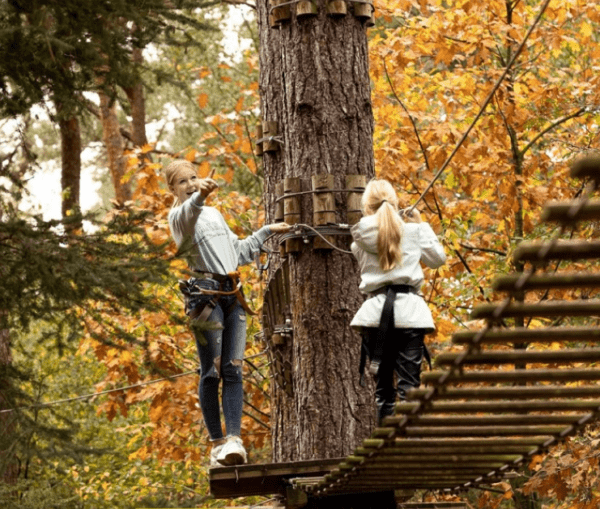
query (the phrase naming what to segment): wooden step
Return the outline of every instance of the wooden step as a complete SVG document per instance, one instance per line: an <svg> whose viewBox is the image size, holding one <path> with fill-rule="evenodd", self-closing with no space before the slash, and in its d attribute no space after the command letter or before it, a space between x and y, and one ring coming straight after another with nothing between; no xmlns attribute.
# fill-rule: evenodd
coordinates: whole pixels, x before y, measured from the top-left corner
<svg viewBox="0 0 600 509"><path fill-rule="evenodd" d="M594 288L600 287L600 274L578 273L563 273L559 274L528 275L526 274L512 274L496 277L492 283L493 290L498 292L502 291L513 292L540 290L563 289Z"/></svg>
<svg viewBox="0 0 600 509"><path fill-rule="evenodd" d="M573 342L596 342L600 341L600 328L596 327L552 327L548 328L535 329L525 328L499 329L492 329L485 331L464 331L453 334L452 341L455 344L472 344L477 338L477 344L491 344L536 343Z"/></svg>
<svg viewBox="0 0 600 509"><path fill-rule="evenodd" d="M516 249L513 256L514 261L537 263L543 263L552 260L565 260L569 261L580 260L587 260L600 258L600 241L566 240L558 240L554 241L526 241L519 244Z"/></svg>
<svg viewBox="0 0 600 509"><path fill-rule="evenodd" d="M473 309L471 315L471 319L484 319L494 322L498 322L504 318L525 317L547 317L576 316L590 317L600 315L600 299L591 299L589 300L567 301L549 301L533 304L527 303L516 303L512 302L507 305L503 304L486 304L480 305Z"/></svg>
<svg viewBox="0 0 600 509"><path fill-rule="evenodd" d="M435 364L439 366L464 365L476 365L483 364L487 365L544 363L562 364L578 362L595 362L600 361L600 348L582 348L580 349L568 349L537 351L518 350L508 351L503 351L495 350L483 352L468 352L454 353L450 352L438 354L435 359Z"/></svg>
<svg viewBox="0 0 600 509"><path fill-rule="evenodd" d="M563 224L571 224L579 221L600 220L600 200L573 200L564 202L551 202L544 206L541 216L541 220L549 222L557 222Z"/></svg>

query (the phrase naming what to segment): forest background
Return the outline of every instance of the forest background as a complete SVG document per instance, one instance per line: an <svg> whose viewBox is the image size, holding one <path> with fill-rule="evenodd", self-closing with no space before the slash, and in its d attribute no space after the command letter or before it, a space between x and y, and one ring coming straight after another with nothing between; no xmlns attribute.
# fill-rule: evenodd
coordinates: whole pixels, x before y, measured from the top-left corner
<svg viewBox="0 0 600 509"><path fill-rule="evenodd" d="M9 507L192 507L254 503L258 500L211 501L206 481L208 443L197 404L196 351L182 316L176 278L185 276L185 268L170 240L166 218L172 199L161 179L161 167L180 156L196 163L202 176L215 168L222 188L210 201L219 206L233 231L244 237L263 223L261 162L255 151L255 126L261 120L258 90L258 41L252 7L244 4L181 2L181 11L156 1L126 9L123 2L64 2L60 9L38 0L27 7L9 1L0 4L1 81L0 212L0 319L0 446L3 477L0 499ZM494 276L512 270L510 255L519 240L546 238L554 233L537 221L544 202L577 197L582 185L567 178L570 161L599 149L600 111L600 6L590 1L551 0L524 51L450 165L419 206L443 240L450 257L445 267L429 275L425 291L439 330L428 339L433 354L450 348L451 333L469 326L469 310L478 303L495 298L489 286ZM375 23L369 34L377 174L394 182L404 206L412 205L457 144L511 58L544 2L533 0L376 0ZM524 495L554 509L599 507L597 429L593 428L537 460L519 484L492 487L503 493L473 491L465 495L474 507L520 507ZM253 462L270 461L269 398L270 373L256 317L249 326L245 368L246 401L242 432ZM61 205L62 217L49 219L32 207L31 183L51 165L62 168L62 191L51 199ZM89 197L78 192L82 175L72 171L76 153L83 154L80 170L95 172L101 202L87 215ZM260 308L263 286L255 266L242 269L253 307ZM224 46L234 35L249 43L228 56ZM238 26L225 26L232 9L242 17ZM575 234L585 238L598 233L593 223ZM106 33L124 35L115 44L105 44ZM81 144L72 144L76 126ZM75 398L112 390L98 397ZM80 16L62 18L71 9ZM568 292L551 298L574 298ZM87 45L78 46L77 33ZM145 102L140 112L140 89Z"/></svg>

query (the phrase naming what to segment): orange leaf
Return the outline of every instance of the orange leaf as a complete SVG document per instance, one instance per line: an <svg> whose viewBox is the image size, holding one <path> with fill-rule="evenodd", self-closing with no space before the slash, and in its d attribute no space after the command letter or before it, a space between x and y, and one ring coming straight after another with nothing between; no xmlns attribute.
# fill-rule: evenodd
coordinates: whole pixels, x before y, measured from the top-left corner
<svg viewBox="0 0 600 509"><path fill-rule="evenodd" d="M208 102L208 94L204 93L203 93L198 96L198 103L199 107L203 109L204 108L207 106Z"/></svg>
<svg viewBox="0 0 600 509"><path fill-rule="evenodd" d="M206 178L211 170L209 162L205 160L200 165L199 170L199 174L201 178Z"/></svg>
<svg viewBox="0 0 600 509"><path fill-rule="evenodd" d="M243 96L239 98L236 104L235 109L236 112L240 113L243 107L244 103L244 98Z"/></svg>

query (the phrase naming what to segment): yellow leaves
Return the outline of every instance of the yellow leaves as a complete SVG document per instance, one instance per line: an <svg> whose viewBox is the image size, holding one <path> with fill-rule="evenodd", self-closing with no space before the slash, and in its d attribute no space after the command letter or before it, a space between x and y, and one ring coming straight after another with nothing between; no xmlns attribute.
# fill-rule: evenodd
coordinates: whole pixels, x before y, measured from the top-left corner
<svg viewBox="0 0 600 509"><path fill-rule="evenodd" d="M594 30L591 24L586 21L584 21L581 26L580 31L581 35L583 36L584 40L590 39L594 33Z"/></svg>

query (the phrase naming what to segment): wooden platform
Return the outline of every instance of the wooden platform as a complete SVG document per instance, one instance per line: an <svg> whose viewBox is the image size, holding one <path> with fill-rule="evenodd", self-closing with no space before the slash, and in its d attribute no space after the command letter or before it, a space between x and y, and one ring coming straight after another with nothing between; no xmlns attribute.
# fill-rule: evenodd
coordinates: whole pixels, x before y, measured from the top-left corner
<svg viewBox="0 0 600 509"><path fill-rule="evenodd" d="M254 496L285 495L286 489L290 486L289 479L296 478L320 478L329 473L342 462L344 458L305 461L284 463L252 464L230 467L216 467L209 470L210 491L215 498L233 498L243 496Z"/></svg>

